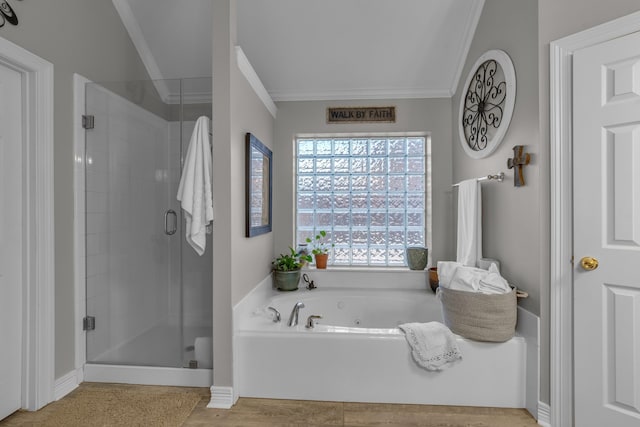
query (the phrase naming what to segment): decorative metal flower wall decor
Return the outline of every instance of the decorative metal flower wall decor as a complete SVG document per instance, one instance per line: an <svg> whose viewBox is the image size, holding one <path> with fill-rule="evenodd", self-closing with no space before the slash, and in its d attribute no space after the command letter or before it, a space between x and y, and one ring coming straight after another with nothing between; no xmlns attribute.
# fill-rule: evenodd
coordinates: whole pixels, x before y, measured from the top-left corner
<svg viewBox="0 0 640 427"><path fill-rule="evenodd" d="M0 0L0 28L4 26L6 22L13 25L18 25L18 18L15 12L7 0Z"/></svg>
<svg viewBox="0 0 640 427"><path fill-rule="evenodd" d="M489 128L497 129L502 121L503 111L506 95L506 83L496 76L498 65L494 60L489 60L480 65L476 71L465 97L464 113L462 118L466 139L470 147L477 151L485 149L488 141Z"/></svg>
<svg viewBox="0 0 640 427"><path fill-rule="evenodd" d="M500 143L509 125L515 101L515 72L510 59L504 51L493 50L485 53L478 59L471 70L464 87L466 89L460 102L459 134L462 145L468 155L474 158L483 158L492 153Z"/></svg>

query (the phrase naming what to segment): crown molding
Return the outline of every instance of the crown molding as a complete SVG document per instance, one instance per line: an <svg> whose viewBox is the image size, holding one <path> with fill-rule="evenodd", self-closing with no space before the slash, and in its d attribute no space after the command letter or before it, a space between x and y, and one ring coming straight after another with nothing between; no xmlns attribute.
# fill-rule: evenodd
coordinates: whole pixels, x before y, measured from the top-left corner
<svg viewBox="0 0 640 427"><path fill-rule="evenodd" d="M212 92L207 91L205 92L201 92L183 93L181 98L180 93L170 93L163 99L166 103L171 104L180 104L181 102L186 105L187 104L197 104L212 103Z"/></svg>
<svg viewBox="0 0 640 427"><path fill-rule="evenodd" d="M276 118L277 108L272 98L264 86L255 70L239 45L235 47L236 57L238 67L249 83L258 97L259 97L274 119Z"/></svg>
<svg viewBox="0 0 640 427"><path fill-rule="evenodd" d="M164 102L171 103L169 100L172 95L149 47L144 37L141 29L133 13L128 0L112 0L113 4L121 19L143 63L161 98Z"/></svg>
<svg viewBox="0 0 640 427"><path fill-rule="evenodd" d="M405 89L365 89L310 92L284 91L272 91L270 94L274 101L324 101L347 100L365 100L374 99L378 100L389 99L410 99L433 98L449 98L453 95L450 90L436 90L421 88L409 88Z"/></svg>
<svg viewBox="0 0 640 427"><path fill-rule="evenodd" d="M485 1L486 0L479 0L471 4L472 13L469 14L469 18L465 26L466 30L463 40L463 48L459 51L460 53L450 87L451 97L456 93L468 55L475 33L478 24L481 16Z"/></svg>

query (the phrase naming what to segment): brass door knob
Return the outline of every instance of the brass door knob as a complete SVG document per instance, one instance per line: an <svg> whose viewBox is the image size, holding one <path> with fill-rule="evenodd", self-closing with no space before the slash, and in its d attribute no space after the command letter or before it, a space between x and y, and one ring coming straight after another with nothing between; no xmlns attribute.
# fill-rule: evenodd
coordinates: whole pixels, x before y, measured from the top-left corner
<svg viewBox="0 0 640 427"><path fill-rule="evenodd" d="M583 269L587 271L591 271L596 269L599 265L598 260L592 257L584 257L580 260L580 264Z"/></svg>

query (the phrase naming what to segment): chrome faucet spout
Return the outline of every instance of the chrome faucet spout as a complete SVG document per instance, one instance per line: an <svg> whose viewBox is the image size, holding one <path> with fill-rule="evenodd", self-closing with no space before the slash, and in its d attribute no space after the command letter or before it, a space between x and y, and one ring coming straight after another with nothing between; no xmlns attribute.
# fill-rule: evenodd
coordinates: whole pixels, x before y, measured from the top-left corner
<svg viewBox="0 0 640 427"><path fill-rule="evenodd" d="M298 323L299 310L305 307L304 303L300 302L297 302L293 308L291 314L289 318L288 325L289 327L294 326L296 326Z"/></svg>

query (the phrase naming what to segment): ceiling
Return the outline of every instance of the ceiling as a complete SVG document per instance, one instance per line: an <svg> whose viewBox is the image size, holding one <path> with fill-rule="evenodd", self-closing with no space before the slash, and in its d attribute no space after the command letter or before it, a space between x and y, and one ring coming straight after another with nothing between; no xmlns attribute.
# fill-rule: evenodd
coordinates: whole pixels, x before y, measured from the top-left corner
<svg viewBox="0 0 640 427"><path fill-rule="evenodd" d="M237 0L237 42L273 101L450 97L455 90L485 0ZM212 0L112 0L143 60L151 78L155 80L211 76Z"/></svg>

